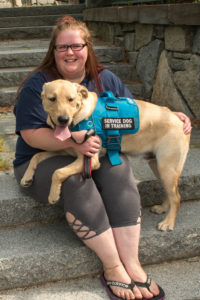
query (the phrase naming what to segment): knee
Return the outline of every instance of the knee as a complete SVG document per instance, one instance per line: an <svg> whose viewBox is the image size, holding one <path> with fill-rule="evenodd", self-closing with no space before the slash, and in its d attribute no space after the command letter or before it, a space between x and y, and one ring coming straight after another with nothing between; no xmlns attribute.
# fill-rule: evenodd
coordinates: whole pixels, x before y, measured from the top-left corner
<svg viewBox="0 0 200 300"><path fill-rule="evenodd" d="M67 190L72 190L70 189L74 190L82 188L85 184L85 181L82 175L83 174L78 174L70 176L65 180L63 182L63 187Z"/></svg>

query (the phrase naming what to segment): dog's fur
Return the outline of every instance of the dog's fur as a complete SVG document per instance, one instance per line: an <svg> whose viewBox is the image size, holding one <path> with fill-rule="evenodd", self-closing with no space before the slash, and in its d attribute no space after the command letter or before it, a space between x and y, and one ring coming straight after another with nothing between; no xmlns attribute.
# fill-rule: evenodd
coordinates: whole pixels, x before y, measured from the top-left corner
<svg viewBox="0 0 200 300"><path fill-rule="evenodd" d="M183 131L183 124L176 115L167 108L158 106L144 101L136 100L139 108L140 120L140 130L136 134L122 135L121 151L129 155L153 153L155 157L149 164L154 173L162 182L166 192L166 197L163 203L152 207L152 211L160 214L165 212L169 209L167 216L162 222L158 224L158 229L165 231L173 230L177 213L180 203L180 195L178 191L178 180L182 171L189 147L190 135L185 135ZM69 82L64 80L57 80L44 84L42 94L41 93L44 108L48 115L47 123L53 128L60 123L58 120L59 116L64 116L69 118L67 126L73 123L75 125L84 119L87 119L92 113L95 107L97 100L97 96L94 92L89 92L86 88L78 84ZM69 165L61 169L56 170L52 177L52 183L49 198L49 203L54 203L58 201L60 195L61 185L65 179L74 174L81 173L83 169L83 155L70 148L65 153L71 154L77 156L77 159ZM59 154L50 152L42 152L35 155L32 159L21 181L21 186L28 186L32 183L35 170L39 162L47 158ZM98 152L92 159L92 170L97 169L100 165Z"/></svg>

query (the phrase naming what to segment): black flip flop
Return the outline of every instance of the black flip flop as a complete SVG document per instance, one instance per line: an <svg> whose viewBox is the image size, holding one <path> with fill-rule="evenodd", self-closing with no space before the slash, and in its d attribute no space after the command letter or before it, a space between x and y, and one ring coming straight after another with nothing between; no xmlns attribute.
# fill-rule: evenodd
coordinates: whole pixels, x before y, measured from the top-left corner
<svg viewBox="0 0 200 300"><path fill-rule="evenodd" d="M124 300L124 299L117 297L112 291L110 287L111 286L116 286L124 288L133 290L133 289L135 285L138 286L146 288L150 291L151 279L148 274L147 279L148 280L144 283L140 282L135 282L132 280L130 284L126 284L121 282L115 281L107 281L104 276L104 274L102 274L100 278L102 284L106 289L107 293L109 296L111 300ZM137 300L162 300L165 298L165 294L162 288L158 285L159 291L160 291L159 295L149 299L145 298L140 299L136 298L134 299Z"/></svg>
<svg viewBox="0 0 200 300"><path fill-rule="evenodd" d="M135 280L135 284L136 286L145 288L150 292L151 292L150 287L151 283L151 279L149 275L147 275L147 279L145 283L140 282L136 282ZM165 298L165 294L162 288L158 285L159 291L160 291L159 295L155 296L152 298L148 299L146 298L142 298L142 300L163 300Z"/></svg>
<svg viewBox="0 0 200 300"><path fill-rule="evenodd" d="M110 287L111 286L116 286L121 287L126 289L130 289L132 291L135 285L134 281L132 280L130 284L126 284L121 282L115 281L109 281L105 279L104 274L102 274L100 278L102 284L106 289L107 293L109 296L111 300L125 300L122 298L120 298L115 295L112 291ZM134 300L138 300L140 299L136 299Z"/></svg>

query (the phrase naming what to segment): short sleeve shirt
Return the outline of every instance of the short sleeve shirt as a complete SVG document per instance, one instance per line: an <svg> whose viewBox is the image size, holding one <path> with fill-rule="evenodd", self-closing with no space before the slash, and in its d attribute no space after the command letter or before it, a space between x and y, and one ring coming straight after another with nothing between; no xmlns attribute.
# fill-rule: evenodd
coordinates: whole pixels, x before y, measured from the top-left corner
<svg viewBox="0 0 200 300"><path fill-rule="evenodd" d="M28 145L23 139L20 134L21 130L29 129L46 128L50 127L46 124L47 114L44 110L42 104L41 94L42 88L44 83L53 80L46 72L38 71L29 77L25 83L20 93L16 104L14 108L14 113L16 117L16 134L18 134L18 137L16 145L15 159L13 163L15 168L20 165L31 159L33 155L43 150L35 148ZM134 97L132 95L126 87L117 76L107 69L103 69L100 74L100 78L101 86L103 91L112 91L115 96L118 97L122 96L132 98ZM87 75L80 84L83 85L90 91L96 92L99 96L99 94L93 80Z"/></svg>

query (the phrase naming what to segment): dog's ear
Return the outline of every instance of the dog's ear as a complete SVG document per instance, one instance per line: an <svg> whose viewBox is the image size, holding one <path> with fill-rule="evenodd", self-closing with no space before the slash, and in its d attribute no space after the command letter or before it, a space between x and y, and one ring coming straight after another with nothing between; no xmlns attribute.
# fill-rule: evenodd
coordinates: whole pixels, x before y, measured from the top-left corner
<svg viewBox="0 0 200 300"><path fill-rule="evenodd" d="M88 91L86 87L79 84L76 84L77 90L77 91L81 93L81 94L84 99L88 98Z"/></svg>
<svg viewBox="0 0 200 300"><path fill-rule="evenodd" d="M42 100L45 94L45 88L48 84L48 82L46 83L44 83L42 89L42 90L41 94Z"/></svg>

